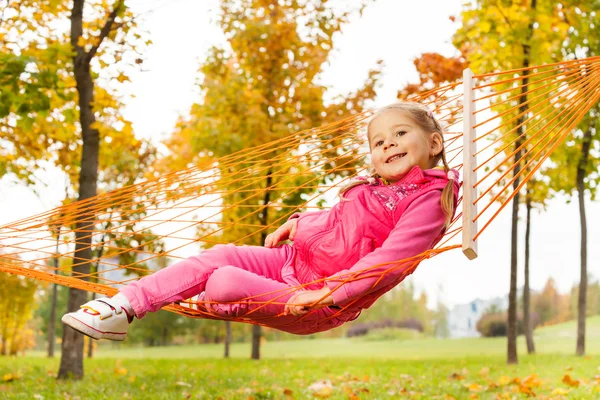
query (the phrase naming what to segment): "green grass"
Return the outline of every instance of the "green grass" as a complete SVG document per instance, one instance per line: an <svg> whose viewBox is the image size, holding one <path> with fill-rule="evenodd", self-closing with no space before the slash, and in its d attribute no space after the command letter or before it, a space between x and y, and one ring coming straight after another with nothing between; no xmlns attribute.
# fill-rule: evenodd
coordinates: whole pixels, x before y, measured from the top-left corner
<svg viewBox="0 0 600 400"><path fill-rule="evenodd" d="M588 319L587 357L575 357L575 324L571 323L536 330L537 355L526 356L522 337L519 341L520 363L516 366L506 366L506 339L474 339L446 340L424 339L375 341L355 339L311 339L281 342L267 342L262 347L262 361L248 360L250 348L248 344L233 344L231 360L222 359L223 345L156 348L129 348L113 349L112 345L100 347L95 358L85 362L85 379L75 382L59 382L55 380L59 359L46 359L42 353L16 358L0 358L0 398L45 398L115 399L127 397L138 399L313 399L316 392L308 388L319 380L329 380L331 388L326 387L319 393L333 399L449 398L466 399L475 396L482 399L511 398L528 398L522 392L530 389L540 398L556 398L583 399L600 398L600 380L594 378L600 374L600 317ZM580 384L577 388L562 381L566 373Z"/></svg>

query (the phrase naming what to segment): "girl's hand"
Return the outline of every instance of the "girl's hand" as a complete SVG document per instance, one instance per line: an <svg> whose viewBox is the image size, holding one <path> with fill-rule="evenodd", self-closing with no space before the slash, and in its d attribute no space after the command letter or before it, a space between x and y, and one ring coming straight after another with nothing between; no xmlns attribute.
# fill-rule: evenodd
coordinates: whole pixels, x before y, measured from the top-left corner
<svg viewBox="0 0 600 400"><path fill-rule="evenodd" d="M311 310L317 310L333 304L333 298L330 294L330 290L326 287L319 290L312 290L300 291L294 294L287 302L284 308L284 315L287 315L291 314L297 316L303 315L307 313Z"/></svg>
<svg viewBox="0 0 600 400"><path fill-rule="evenodd" d="M274 232L270 234L266 237L264 246L270 248L274 247L281 241L288 239L293 240L295 236L297 227L297 219L291 219L282 225Z"/></svg>

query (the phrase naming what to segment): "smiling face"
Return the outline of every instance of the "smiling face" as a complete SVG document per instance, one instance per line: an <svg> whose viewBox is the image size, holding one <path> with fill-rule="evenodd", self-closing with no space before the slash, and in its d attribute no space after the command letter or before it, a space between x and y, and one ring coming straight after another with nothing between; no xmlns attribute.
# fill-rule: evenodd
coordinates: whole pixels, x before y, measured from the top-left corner
<svg viewBox="0 0 600 400"><path fill-rule="evenodd" d="M442 137L438 132L426 133L409 117L407 112L400 109L389 108L376 115L369 125L368 134L372 162L376 172L383 178L391 183L397 182L417 164L422 170L432 168L436 165L436 156L442 151L443 145Z"/></svg>

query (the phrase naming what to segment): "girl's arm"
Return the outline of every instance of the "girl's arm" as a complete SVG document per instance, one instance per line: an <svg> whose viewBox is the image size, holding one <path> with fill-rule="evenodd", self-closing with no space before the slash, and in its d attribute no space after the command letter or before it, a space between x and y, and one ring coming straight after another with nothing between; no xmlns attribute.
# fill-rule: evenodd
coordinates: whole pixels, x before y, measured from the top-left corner
<svg viewBox="0 0 600 400"><path fill-rule="evenodd" d="M415 199L406 210L382 246L365 256L349 269L340 271L326 280L326 286L331 292L334 304L342 305L363 295L391 284L397 284L405 271L416 261L415 259L405 262L403 260L416 256L433 247L441 235L445 221L445 215L440 205L441 191L432 190ZM387 272L389 268L394 268Z"/></svg>

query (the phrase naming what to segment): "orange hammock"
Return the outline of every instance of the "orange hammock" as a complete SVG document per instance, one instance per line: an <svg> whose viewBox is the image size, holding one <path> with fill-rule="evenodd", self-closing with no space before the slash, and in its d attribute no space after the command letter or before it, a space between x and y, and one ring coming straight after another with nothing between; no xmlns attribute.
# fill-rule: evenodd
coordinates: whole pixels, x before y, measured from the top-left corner
<svg viewBox="0 0 600 400"><path fill-rule="evenodd" d="M116 294L118 287L179 259L186 258L218 243L261 245L267 232L281 225L294 212L313 209L333 198L340 188L369 165L364 125L373 112L365 112L342 121L301 132L180 171L70 204L0 227L0 270L106 295ZM449 165L461 171L464 181L456 217L442 241L433 249L414 257L387 264L373 266L381 276L401 268L410 274L421 261L451 249L461 248L470 259L476 257L476 241L499 213L536 172L600 98L600 57L474 76L467 69L462 80L409 99L428 105L446 128L446 148ZM164 309L193 317L223 319L196 302L174 304ZM256 304L251 297L240 301ZM346 282L357 277L348 275ZM521 162L514 162L516 153Z"/></svg>

